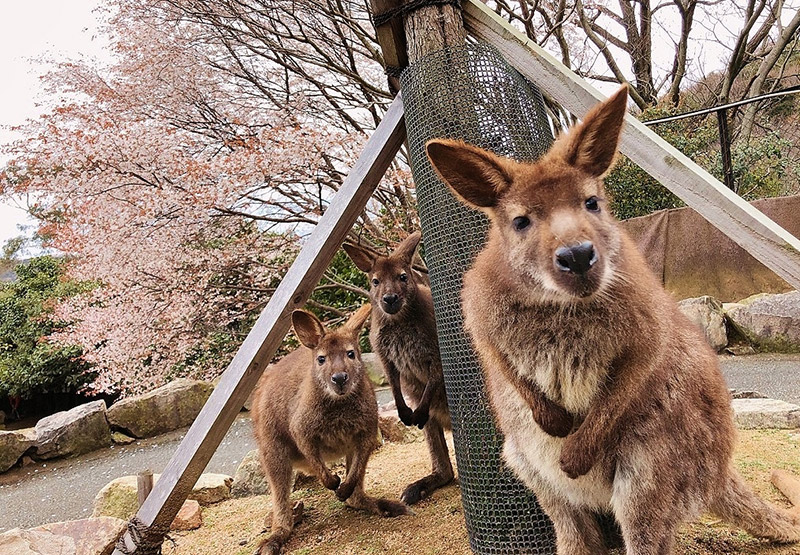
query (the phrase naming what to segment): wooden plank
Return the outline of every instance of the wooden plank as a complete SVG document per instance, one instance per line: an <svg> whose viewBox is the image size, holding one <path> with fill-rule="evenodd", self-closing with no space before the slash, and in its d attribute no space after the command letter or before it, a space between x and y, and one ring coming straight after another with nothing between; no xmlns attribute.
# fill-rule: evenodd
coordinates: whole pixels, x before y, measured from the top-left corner
<svg viewBox="0 0 800 555"><path fill-rule="evenodd" d="M795 288L800 290L800 241L726 187L710 174L629 114L621 138L620 151L641 167L739 245ZM601 93L513 27L479 0L463 0L464 24L472 35L495 46L509 63L577 117L583 117L593 105L605 98Z"/></svg>
<svg viewBox="0 0 800 555"><path fill-rule="evenodd" d="M400 94L393 102L336 195L238 351L215 389L169 462L137 515L143 523L156 529L168 530L171 523L280 344L289 328L291 311L303 306L397 153L405 138L404 111ZM123 540L130 549L135 549L128 532ZM122 555L121 551L115 550L115 555Z"/></svg>
<svg viewBox="0 0 800 555"><path fill-rule="evenodd" d="M141 507L151 492L154 484L153 474L151 470L146 470L141 472L137 476L137 489L138 507Z"/></svg>
<svg viewBox="0 0 800 555"><path fill-rule="evenodd" d="M408 58L406 52L406 39L402 17L398 17L382 25L376 26L376 37L382 50L385 67L403 69L408 65ZM402 5L402 0L369 0L372 15L385 13L391 10L396 9ZM388 75L390 88L394 94L400 90L400 81L396 75Z"/></svg>

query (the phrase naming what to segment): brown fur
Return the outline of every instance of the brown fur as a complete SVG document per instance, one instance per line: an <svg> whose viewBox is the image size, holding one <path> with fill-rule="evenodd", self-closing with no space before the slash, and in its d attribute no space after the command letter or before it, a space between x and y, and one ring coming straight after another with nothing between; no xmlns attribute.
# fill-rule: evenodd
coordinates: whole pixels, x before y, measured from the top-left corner
<svg viewBox="0 0 800 555"><path fill-rule="evenodd" d="M367 274L370 280L370 298L373 306L370 333L371 345L381 360L391 387L400 418L407 426L416 425L424 431L432 462L432 473L406 487L401 497L404 502L412 504L427 496L434 490L450 482L454 475L443 431L451 429L451 422L446 399L432 300L430 289L411 268L412 259L421 236L418 232L411 235L388 257L377 256L355 245L344 245L344 249L359 268ZM386 304L387 295L398 297L394 303ZM407 398L414 410L406 403Z"/></svg>
<svg viewBox="0 0 800 555"><path fill-rule="evenodd" d="M338 499L353 507L384 516L396 516L408 513L403 503L367 496L363 484L368 458L377 446L378 418L375 394L362 363L358 346L358 335L371 310L369 303L354 314L345 325L334 331L327 331L313 314L297 310L292 316L295 331L303 346L266 370L257 387L254 397L252 417L261 463L270 486L273 511L270 537L262 541L257 552L263 554L279 553L302 511L302 504L292 509L290 501L293 469L316 476L329 489L334 490ZM346 477L343 481L327 467L326 462L346 458ZM341 387L332 381L333 376L347 373L347 379Z"/></svg>
<svg viewBox="0 0 800 555"><path fill-rule="evenodd" d="M738 476L731 463L735 435L729 394L715 357L701 333L680 311L649 269L635 245L607 211L601 177L612 164L628 98L624 88L589 113L582 124L556 142L552 150L535 164L517 163L457 141L433 140L426 147L434 167L460 198L490 215L489 241L464 279L463 300L466 326L480 356L493 412L505 437L504 458L536 495L555 525L558 555L594 555L607 553L592 512L611 511L620 524L628 555L671 554L676 526L708 509L755 535L779 541L800 541L799 518L761 501ZM565 271L556 251L591 241L596 258L586 271ZM575 417L575 428L562 440L547 427L554 422L565 424L562 408ZM540 402L541 394L558 407L554 410Z"/></svg>

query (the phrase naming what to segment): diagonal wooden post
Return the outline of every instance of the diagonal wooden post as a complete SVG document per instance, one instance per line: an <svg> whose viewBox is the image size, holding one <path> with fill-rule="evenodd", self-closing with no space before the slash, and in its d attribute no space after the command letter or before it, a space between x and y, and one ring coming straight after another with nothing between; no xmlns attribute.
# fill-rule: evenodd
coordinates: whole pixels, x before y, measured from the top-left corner
<svg viewBox="0 0 800 555"><path fill-rule="evenodd" d="M177 513L288 331L291 311L303 306L391 163L405 138L404 112L401 95L397 95L383 119L367 143L361 155L257 321L223 375L220 381L181 443L136 516L143 526L150 542L160 542ZM128 553L135 553L137 549L128 531L123 538ZM123 555L123 551L116 549L114 555Z"/></svg>
<svg viewBox="0 0 800 555"><path fill-rule="evenodd" d="M749 253L795 288L800 290L800 241L722 184L715 178L632 116L627 115L619 150L646 171ZM605 98L601 93L513 27L479 0L463 0L464 23L468 31L474 36L496 47L512 66L576 116L583 117L593 105Z"/></svg>

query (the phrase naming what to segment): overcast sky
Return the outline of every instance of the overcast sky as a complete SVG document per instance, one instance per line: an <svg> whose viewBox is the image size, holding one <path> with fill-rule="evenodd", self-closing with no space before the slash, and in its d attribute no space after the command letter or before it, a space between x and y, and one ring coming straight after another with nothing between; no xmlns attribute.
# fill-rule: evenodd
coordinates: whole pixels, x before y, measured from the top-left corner
<svg viewBox="0 0 800 555"><path fill-rule="evenodd" d="M17 2L8 0L0 3L0 101L0 143L6 143L14 138L8 127L21 124L28 118L36 116L39 112L36 107L39 84L38 75L45 69L33 61L44 55L61 59L76 57L80 55L103 57L103 42L96 37L98 28L97 16L92 12L101 0L28 0ZM21 233L17 226L26 222L25 213L13 203L0 203L0 244Z"/></svg>

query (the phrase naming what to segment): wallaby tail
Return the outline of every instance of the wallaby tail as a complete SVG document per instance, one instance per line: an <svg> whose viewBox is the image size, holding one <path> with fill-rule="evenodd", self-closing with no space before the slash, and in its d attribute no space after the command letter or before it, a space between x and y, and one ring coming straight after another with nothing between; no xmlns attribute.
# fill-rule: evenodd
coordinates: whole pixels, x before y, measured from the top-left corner
<svg viewBox="0 0 800 555"><path fill-rule="evenodd" d="M735 470L731 470L723 487L714 500L710 508L713 513L732 524L740 527L755 536L782 543L800 542L800 507L796 507L792 512L773 506L756 495Z"/></svg>

